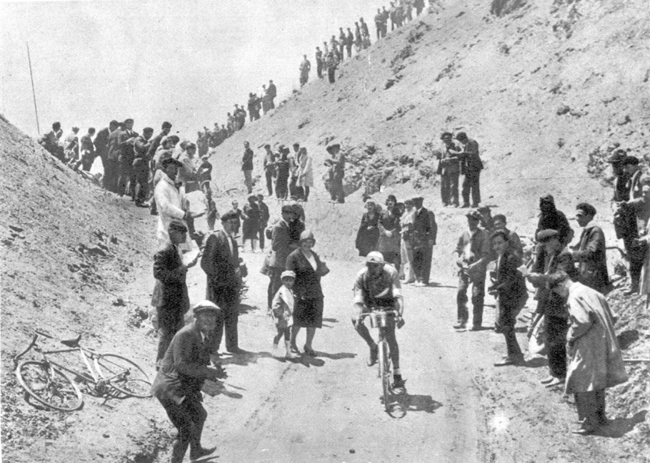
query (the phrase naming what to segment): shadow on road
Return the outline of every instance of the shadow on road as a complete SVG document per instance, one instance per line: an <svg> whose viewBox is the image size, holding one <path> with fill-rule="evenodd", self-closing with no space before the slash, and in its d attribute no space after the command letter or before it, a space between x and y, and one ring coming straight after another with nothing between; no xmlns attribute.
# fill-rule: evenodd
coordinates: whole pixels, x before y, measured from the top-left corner
<svg viewBox="0 0 650 463"><path fill-rule="evenodd" d="M526 367L527 368L540 368L548 365L548 362L546 358L538 357L534 358L526 361L522 366Z"/></svg>
<svg viewBox="0 0 650 463"><path fill-rule="evenodd" d="M406 396L400 401L406 412L417 412L422 411L428 413L434 413L435 411L443 406L442 403L436 401L429 395L414 395L406 394Z"/></svg>
<svg viewBox="0 0 650 463"><path fill-rule="evenodd" d="M429 282L427 286L425 287L436 288L448 288L455 289L458 287L454 285L445 285L440 283L434 282Z"/></svg>
<svg viewBox="0 0 650 463"><path fill-rule="evenodd" d="M240 304L239 307L239 314L241 315L246 314L253 311L258 311L261 309L257 306L253 306L246 304Z"/></svg>
<svg viewBox="0 0 650 463"><path fill-rule="evenodd" d="M608 422L608 424L598 429L595 435L604 437L615 438L620 438L634 429L636 425L646 421L647 410L641 410L631 417L629 418L617 418Z"/></svg>
<svg viewBox="0 0 650 463"><path fill-rule="evenodd" d="M226 354L220 357L220 364L224 366L231 364L233 365L248 366L246 365L257 363L258 358L272 358L272 354L268 352L254 352L242 350L240 352L234 355Z"/></svg>

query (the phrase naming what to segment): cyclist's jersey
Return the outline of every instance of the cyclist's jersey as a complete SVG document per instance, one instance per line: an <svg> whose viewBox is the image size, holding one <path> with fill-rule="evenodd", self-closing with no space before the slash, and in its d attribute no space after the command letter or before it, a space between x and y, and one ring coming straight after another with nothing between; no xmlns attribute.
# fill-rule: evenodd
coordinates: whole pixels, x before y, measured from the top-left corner
<svg viewBox="0 0 650 463"><path fill-rule="evenodd" d="M354 303L361 303L368 307L374 306L385 307L394 307L395 298L401 297L401 288L398 271L391 264L385 264L379 277L372 279L366 266L358 272L354 284Z"/></svg>

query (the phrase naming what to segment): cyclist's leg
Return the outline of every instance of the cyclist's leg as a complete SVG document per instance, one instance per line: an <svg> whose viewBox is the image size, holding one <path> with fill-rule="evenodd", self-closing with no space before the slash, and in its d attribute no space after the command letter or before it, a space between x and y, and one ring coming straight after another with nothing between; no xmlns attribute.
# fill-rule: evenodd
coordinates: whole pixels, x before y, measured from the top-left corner
<svg viewBox="0 0 650 463"><path fill-rule="evenodd" d="M396 338L396 334L395 317L389 316L386 321L386 340L388 344L390 351L390 357L393 364L393 368L396 375L399 374L400 363L399 360L399 347Z"/></svg>
<svg viewBox="0 0 650 463"><path fill-rule="evenodd" d="M366 307L355 304L353 307L352 322L357 332L368 345L371 349L375 349L377 346L369 331L365 325L363 320L360 320L361 315L368 312Z"/></svg>

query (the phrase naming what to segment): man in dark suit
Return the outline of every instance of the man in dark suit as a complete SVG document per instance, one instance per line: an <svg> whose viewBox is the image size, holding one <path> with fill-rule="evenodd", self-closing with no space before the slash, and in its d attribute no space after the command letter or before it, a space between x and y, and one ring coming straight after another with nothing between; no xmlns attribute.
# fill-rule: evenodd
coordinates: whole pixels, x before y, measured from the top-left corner
<svg viewBox="0 0 650 463"><path fill-rule="evenodd" d="M183 264L178 245L186 241L187 228L181 220L174 219L169 223L168 230L171 243L160 250L154 255L153 275L156 280L153 294L152 303L157 309L159 340L156 364L162 359L173 337L183 326L184 315L189 309L189 300L186 279L187 270L196 264L197 258L186 265Z"/></svg>
<svg viewBox="0 0 650 463"><path fill-rule="evenodd" d="M481 202L480 189L480 173L483 168L483 164L479 155L479 145L475 140L469 139L465 132L459 132L455 138L461 143L463 150L460 155L461 159L461 168L464 178L462 187L463 207L470 207L470 193L472 200L471 208L477 208Z"/></svg>
<svg viewBox="0 0 650 463"><path fill-rule="evenodd" d="M282 219L274 226L272 231L271 246L272 251L270 255L268 264L270 281L268 286L267 299L268 308L271 308L273 298L282 284L281 279L281 274L286 268L286 260L289 254L295 249L297 249L297 239L295 239L295 232L292 234L292 225L298 218L298 214L295 207L291 205L283 205L281 211Z"/></svg>
<svg viewBox="0 0 650 463"><path fill-rule="evenodd" d="M431 251L430 251L435 243L435 235L437 232L437 225L434 230L431 219L430 211L423 207L423 197L414 197L413 202L415 209L411 234L411 243L413 250L413 264L416 281L415 286L425 286L428 282L427 266L430 270ZM427 265L427 259L430 264Z"/></svg>
<svg viewBox="0 0 650 463"><path fill-rule="evenodd" d="M238 345L238 332L237 327L239 311L239 292L241 285L241 277L239 269L239 260L238 247L234 237L235 228L239 219L234 211L229 211L221 217L223 230L214 232L207 240L201 261L201 266L207 276L207 285L206 298L219 306L222 311L222 315L217 321L213 346L213 354L219 349L224 330L226 337L225 347L228 352L233 353L241 352Z"/></svg>
<svg viewBox="0 0 650 463"><path fill-rule="evenodd" d="M160 402L178 432L173 445L171 463L182 463L188 447L190 448L190 460L194 461L215 452L216 448L204 448L201 444L202 430L208 414L202 404L201 390L206 379L216 379L225 377L223 370L210 366L211 345L210 338L215 328L220 310L217 306L209 301L203 301L194 307L195 322L181 329L173 338L166 352L152 387L152 393Z"/></svg>
<svg viewBox="0 0 650 463"><path fill-rule="evenodd" d="M133 119L125 119L123 126L124 127L119 136L118 176L117 185L117 193L122 197L126 192L126 188L132 176L134 156L134 148L133 143L139 134L136 133L133 129L134 122ZM134 188L136 186L131 183L130 188Z"/></svg>
<svg viewBox="0 0 650 463"><path fill-rule="evenodd" d="M119 127L119 123L115 120L112 120L109 124L109 126L98 131L94 140L95 151L97 156L99 156L102 162L102 167L104 171L104 177L106 172L108 149L108 139L111 133L115 131Z"/></svg>
<svg viewBox="0 0 650 463"><path fill-rule="evenodd" d="M576 211L575 216L578 223L583 229L578 243L572 252L573 259L578 263L579 281L585 285L590 287L604 294L609 284L606 253L606 243L604 234L601 228L592 223L593 219L596 214L596 209L591 205L587 203L581 203L576 206Z"/></svg>
<svg viewBox="0 0 650 463"><path fill-rule="evenodd" d="M458 207L459 203L458 198L458 182L460 171L460 154L462 151L453 141L453 134L449 132L444 132L441 137L443 143L440 152L440 160L437 173L441 176L441 197L443 206L451 206Z"/></svg>

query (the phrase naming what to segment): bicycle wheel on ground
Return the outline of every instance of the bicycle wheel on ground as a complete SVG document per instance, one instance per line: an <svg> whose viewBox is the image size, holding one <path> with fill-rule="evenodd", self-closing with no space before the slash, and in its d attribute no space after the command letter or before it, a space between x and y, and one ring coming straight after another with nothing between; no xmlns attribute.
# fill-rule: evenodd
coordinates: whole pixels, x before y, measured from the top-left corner
<svg viewBox="0 0 650 463"><path fill-rule="evenodd" d="M151 397L151 388L152 382L146 371L134 362L119 355L113 354L102 354L95 360L97 368L102 378L118 391L129 396L140 398L146 398Z"/></svg>
<svg viewBox="0 0 650 463"><path fill-rule="evenodd" d="M382 385L383 400L386 412L390 412L390 407L392 394L391 387L391 361L389 356L387 343L379 343L379 374Z"/></svg>
<svg viewBox="0 0 650 463"><path fill-rule="evenodd" d="M16 369L16 375L19 382L31 398L33 398L41 404L53 409L61 411L73 411L79 409L83 404L83 399L82 394L77 385L63 372L52 365L39 361L30 360L21 362Z"/></svg>

